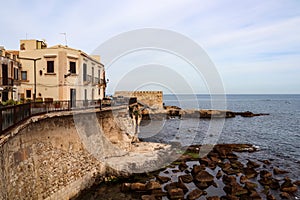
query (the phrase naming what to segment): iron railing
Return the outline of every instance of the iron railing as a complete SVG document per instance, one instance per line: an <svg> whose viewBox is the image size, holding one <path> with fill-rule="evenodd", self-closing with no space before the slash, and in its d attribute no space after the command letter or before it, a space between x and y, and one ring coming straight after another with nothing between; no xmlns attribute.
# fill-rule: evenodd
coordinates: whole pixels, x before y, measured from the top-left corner
<svg viewBox="0 0 300 200"><path fill-rule="evenodd" d="M33 102L10 106L4 106L0 107L0 135L1 135L30 117L47 113L54 112L67 111L83 109L96 108L100 108L104 107L108 105L107 103L103 104L101 100L79 100L77 101L64 101L42 102Z"/></svg>

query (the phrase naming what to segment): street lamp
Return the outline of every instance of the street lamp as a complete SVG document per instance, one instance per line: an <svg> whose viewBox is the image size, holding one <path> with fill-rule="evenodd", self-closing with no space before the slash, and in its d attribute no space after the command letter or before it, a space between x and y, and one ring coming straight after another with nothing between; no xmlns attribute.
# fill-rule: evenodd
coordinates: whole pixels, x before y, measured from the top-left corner
<svg viewBox="0 0 300 200"><path fill-rule="evenodd" d="M36 62L37 60L41 60L41 58L30 58L22 57L18 57L19 59L28 60L34 61L34 92L33 97L35 103L36 100Z"/></svg>

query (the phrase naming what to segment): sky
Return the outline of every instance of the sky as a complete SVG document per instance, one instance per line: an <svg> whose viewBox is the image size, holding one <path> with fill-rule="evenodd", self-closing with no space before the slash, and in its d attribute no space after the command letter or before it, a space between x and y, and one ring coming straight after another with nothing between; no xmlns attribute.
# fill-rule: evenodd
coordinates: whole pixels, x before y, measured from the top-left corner
<svg viewBox="0 0 300 200"><path fill-rule="evenodd" d="M248 94L300 94L300 0L246 0L242 1L238 0L154 0L150 1L140 0L116 0L106 1L86 0L82 1L76 0L51 0L47 1L29 0L14 0L5 2L5 6L1 8L0 28L0 45L8 49L19 49L19 39L45 39L49 46L66 43L62 33L66 33L67 45L72 48L76 48L88 53L93 53L97 47L114 36L133 30L147 28L164 29L173 31L187 37L198 44L208 55L220 75L226 93L234 94L238 93ZM205 93L210 92L204 76L193 72L193 67L188 63L173 55L163 52L146 50L142 52L136 52L121 58L106 70L106 75L109 79L108 88L108 93L112 93L115 89L130 90L135 88L150 89L159 89L163 87L165 91L184 93L186 88L179 84L168 88L168 82L156 84L150 81L140 85L133 85L136 72L143 73L145 66L149 66L149 76L167 77L170 84L176 82L179 74L182 80L196 93ZM174 74L173 78L167 74Z"/></svg>

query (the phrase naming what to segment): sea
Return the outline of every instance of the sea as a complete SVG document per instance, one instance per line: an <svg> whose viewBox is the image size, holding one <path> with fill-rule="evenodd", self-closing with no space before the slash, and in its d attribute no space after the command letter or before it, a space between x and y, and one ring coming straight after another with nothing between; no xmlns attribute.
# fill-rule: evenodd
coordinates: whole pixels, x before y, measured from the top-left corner
<svg viewBox="0 0 300 200"><path fill-rule="evenodd" d="M225 95L226 103L226 109L236 112L240 112L249 111L255 113L266 113L270 115L259 116L247 118L239 116L225 119L224 123L219 134L215 138L214 142L219 144L242 143L252 144L260 148L257 152L247 155L247 158L261 159L262 160L267 159L271 160L275 166L288 170L292 179L300 180L300 94L270 94L266 95L242 94ZM177 142L184 146L195 144L202 144L208 134L209 126L213 126L210 119L186 118L175 118L162 121L154 121L144 126L141 126L140 136L145 141L168 143ZM212 109L212 95L197 94L199 95L180 94L182 95L164 95L164 104L167 105L177 106L183 109Z"/></svg>
<svg viewBox="0 0 300 200"><path fill-rule="evenodd" d="M300 94L280 95L276 94L260 95L255 95L251 94L243 95L226 95L226 104L221 103L225 110L230 110L234 112L242 112L249 111L255 113L264 113L270 115L266 115L251 117L245 117L237 116L233 118L219 119L208 119L177 117L169 119L159 120L150 115L151 120L147 121L142 121L140 128L139 138L144 141L174 144L180 144L181 146L198 145L206 144L208 138L213 137L212 141L216 144L229 144L233 143L242 144L251 144L257 147L258 151L251 153L239 153L239 159L244 163L249 159L254 161L267 160L271 162L272 167L276 167L290 172L281 176L282 180L286 175L293 180L300 180ZM164 105L169 106L177 106L183 109L215 109L219 104L216 106L212 101L212 97L209 95L198 94L194 95L183 94L179 95L172 95L164 94ZM120 193L121 182L116 184L103 184L88 190L82 195L78 199L136 199L129 194ZM216 130L220 132L211 134L210 128L214 126L219 126ZM299 191L293 195L291 199L300 199L300 193ZM280 199L278 192L276 198ZM221 101L218 97L216 101ZM263 188L258 189L263 191ZM202 197L199 199L206 199Z"/></svg>

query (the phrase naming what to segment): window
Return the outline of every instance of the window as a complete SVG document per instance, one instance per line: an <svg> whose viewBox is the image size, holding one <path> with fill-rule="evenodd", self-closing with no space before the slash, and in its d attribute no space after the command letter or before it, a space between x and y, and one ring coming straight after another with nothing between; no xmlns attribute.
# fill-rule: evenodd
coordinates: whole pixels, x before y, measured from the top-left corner
<svg viewBox="0 0 300 200"><path fill-rule="evenodd" d="M98 72L98 84L100 81L100 74L101 74L99 69Z"/></svg>
<svg viewBox="0 0 300 200"><path fill-rule="evenodd" d="M94 67L92 67L92 84L94 84Z"/></svg>
<svg viewBox="0 0 300 200"><path fill-rule="evenodd" d="M21 71L21 80L27 80L27 71Z"/></svg>
<svg viewBox="0 0 300 200"><path fill-rule="evenodd" d="M14 68L14 79L16 80L20 79L18 78L19 76L18 75L19 71L18 68Z"/></svg>
<svg viewBox="0 0 300 200"><path fill-rule="evenodd" d="M69 72L73 74L76 74L76 62L70 62L69 65L70 63L70 67Z"/></svg>
<svg viewBox="0 0 300 200"><path fill-rule="evenodd" d="M54 61L47 61L47 73L54 73Z"/></svg>
<svg viewBox="0 0 300 200"><path fill-rule="evenodd" d="M31 90L26 90L26 98L31 98Z"/></svg>
<svg viewBox="0 0 300 200"><path fill-rule="evenodd" d="M94 89L92 89L92 100L94 100Z"/></svg>
<svg viewBox="0 0 300 200"><path fill-rule="evenodd" d="M87 66L84 62L83 67L83 81L87 81Z"/></svg>
<svg viewBox="0 0 300 200"><path fill-rule="evenodd" d="M85 89L84 92L84 98L86 102L87 99L87 89Z"/></svg>

